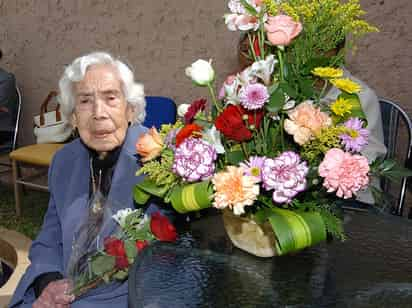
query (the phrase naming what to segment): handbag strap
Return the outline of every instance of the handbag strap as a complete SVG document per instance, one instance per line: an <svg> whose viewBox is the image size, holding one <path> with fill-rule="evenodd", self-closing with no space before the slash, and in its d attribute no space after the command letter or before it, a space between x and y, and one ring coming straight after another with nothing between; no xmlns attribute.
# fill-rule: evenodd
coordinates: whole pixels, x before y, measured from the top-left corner
<svg viewBox="0 0 412 308"><path fill-rule="evenodd" d="M52 99L54 97L58 95L57 91L50 91L48 95L44 101L41 105L40 110L40 126L43 126L45 123L45 118L44 114L47 112L47 108L48 104ZM56 114L56 122L57 122L61 121L60 104L57 104L57 106L55 110Z"/></svg>

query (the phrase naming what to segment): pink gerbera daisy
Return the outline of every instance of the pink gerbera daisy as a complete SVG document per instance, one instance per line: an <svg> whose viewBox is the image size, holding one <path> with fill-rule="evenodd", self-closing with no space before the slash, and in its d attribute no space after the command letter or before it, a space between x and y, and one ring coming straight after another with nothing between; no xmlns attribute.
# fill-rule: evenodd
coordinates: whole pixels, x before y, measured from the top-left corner
<svg viewBox="0 0 412 308"><path fill-rule="evenodd" d="M269 100L269 94L267 88L263 85L259 83L250 83L240 89L239 98L242 106L246 109L250 110L254 110L262 108L265 102Z"/></svg>

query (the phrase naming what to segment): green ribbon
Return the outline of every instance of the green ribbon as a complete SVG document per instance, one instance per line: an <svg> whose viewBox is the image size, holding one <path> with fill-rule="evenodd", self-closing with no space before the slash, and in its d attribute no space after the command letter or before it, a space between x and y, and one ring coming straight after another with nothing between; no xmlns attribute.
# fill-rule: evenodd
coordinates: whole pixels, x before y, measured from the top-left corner
<svg viewBox="0 0 412 308"><path fill-rule="evenodd" d="M213 188L210 182L206 181L192 184L180 185L175 186L171 192L169 197L165 199L168 190L166 186L158 186L153 181L146 177L142 182L138 183L134 188L134 199L137 204L144 205L149 199L151 195L164 199L166 202L170 202L175 210L180 213L186 213L192 211L198 211L212 206L212 202Z"/></svg>
<svg viewBox="0 0 412 308"><path fill-rule="evenodd" d="M182 213L186 213L192 211L197 211L202 209L212 207L212 199L213 189L211 184L208 180L203 182L185 185L179 185L175 187L171 193L170 197L171 203L173 207L177 212Z"/></svg>
<svg viewBox="0 0 412 308"><path fill-rule="evenodd" d="M311 212L295 211L279 208L273 208L269 209L262 209L255 214L255 218L257 222L261 223L268 219L275 235L277 255L283 255L300 250L304 248L309 247L326 240L326 227L322 218L318 212Z"/></svg>

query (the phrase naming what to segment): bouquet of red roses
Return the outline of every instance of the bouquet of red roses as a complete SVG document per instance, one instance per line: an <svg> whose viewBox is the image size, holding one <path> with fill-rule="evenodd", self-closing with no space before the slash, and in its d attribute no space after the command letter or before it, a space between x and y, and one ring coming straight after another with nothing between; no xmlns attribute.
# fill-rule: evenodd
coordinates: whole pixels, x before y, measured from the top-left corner
<svg viewBox="0 0 412 308"><path fill-rule="evenodd" d="M73 286L72 294L78 297L84 294L89 290L99 286L103 283L109 283L113 281L124 281L128 276L128 271L135 259L142 250L154 240L173 242L177 240L177 234L175 228L170 222L167 217L158 212L156 212L150 216L144 214L142 209L133 210L129 208L118 210L111 218L116 222L117 230L109 235L103 237L102 242L99 235L90 243L84 240L87 232L80 230L77 240L74 244L69 266L68 276L72 278L74 287ZM111 224L108 221L101 229L100 234L107 233L107 226ZM93 246L98 249L92 249L86 246Z"/></svg>

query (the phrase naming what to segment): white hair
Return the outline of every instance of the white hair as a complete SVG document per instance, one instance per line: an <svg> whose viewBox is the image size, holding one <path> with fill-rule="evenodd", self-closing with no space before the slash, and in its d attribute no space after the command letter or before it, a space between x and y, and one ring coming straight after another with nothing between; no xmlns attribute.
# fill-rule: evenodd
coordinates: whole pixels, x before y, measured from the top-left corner
<svg viewBox="0 0 412 308"><path fill-rule="evenodd" d="M143 123L146 114L145 109L146 104L143 85L134 81L134 74L130 68L124 63L118 59L116 59L108 53L104 52L93 52L77 58L67 67L59 81L59 87L60 93L58 98L61 108L62 113L69 119L70 119L74 110L75 102L73 83L81 81L84 77L89 67L95 65L106 64L111 65L117 70L121 80L123 93L128 104L132 106L134 110L134 116L133 123Z"/></svg>

